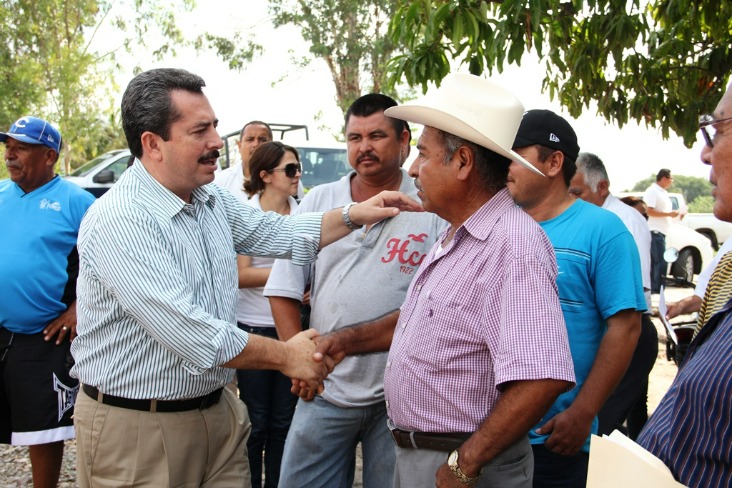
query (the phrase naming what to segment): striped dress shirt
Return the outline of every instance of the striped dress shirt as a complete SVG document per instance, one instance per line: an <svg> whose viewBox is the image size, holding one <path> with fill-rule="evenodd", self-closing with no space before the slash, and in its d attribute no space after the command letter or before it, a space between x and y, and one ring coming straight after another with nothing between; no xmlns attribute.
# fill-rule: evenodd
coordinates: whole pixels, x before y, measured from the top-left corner
<svg viewBox="0 0 732 488"><path fill-rule="evenodd" d="M732 360L732 299L710 319L690 345L685 358L673 383L638 437L637 442L659 458L668 466L677 480L688 487L732 487Z"/></svg>
<svg viewBox="0 0 732 488"><path fill-rule="evenodd" d="M317 257L322 215L316 213L293 217L261 212L238 201L236 197L212 184L195 189L189 205L155 180L137 160L113 188L92 206L82 222L78 243L80 266L77 294L78 334L71 347L76 362L71 374L106 394L137 399L176 400L201 396L225 385L232 378L233 370L218 366L239 354L247 345L248 335L235 326L235 306L237 283L236 253L289 258L299 264L306 264Z"/></svg>
<svg viewBox="0 0 732 488"><path fill-rule="evenodd" d="M536 222L513 203L508 191L503 189L460 226L443 252L436 254L435 245L424 260L409 288L394 335L387 362L384 385L389 417L400 429L425 432L474 432L492 411L500 395L500 385L513 381L546 379L550 378L574 382L575 378L566 329L556 287L557 267L551 243Z"/></svg>

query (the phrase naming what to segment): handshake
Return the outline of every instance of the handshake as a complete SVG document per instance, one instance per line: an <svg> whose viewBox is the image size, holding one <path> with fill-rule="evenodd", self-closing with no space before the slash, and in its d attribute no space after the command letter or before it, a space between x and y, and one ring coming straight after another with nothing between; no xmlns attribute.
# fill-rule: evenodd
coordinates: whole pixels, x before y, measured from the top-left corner
<svg viewBox="0 0 732 488"><path fill-rule="evenodd" d="M323 382L325 378L345 356L343 349L339 346L335 336L331 334L321 336L314 328L299 333L284 343L287 351L286 362L281 372L292 379L292 393L307 401L312 400L316 394L321 394L324 388Z"/></svg>

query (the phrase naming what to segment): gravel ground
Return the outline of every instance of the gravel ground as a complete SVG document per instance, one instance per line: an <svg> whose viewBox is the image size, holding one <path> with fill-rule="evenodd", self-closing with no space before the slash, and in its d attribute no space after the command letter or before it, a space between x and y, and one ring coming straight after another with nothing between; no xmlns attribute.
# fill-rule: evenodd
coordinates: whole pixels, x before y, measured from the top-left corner
<svg viewBox="0 0 732 488"><path fill-rule="evenodd" d="M0 444L0 488L32 487L31 468L26 447L4 445ZM665 342L666 333L660 320L654 318L654 323L657 328L659 336L659 354L651 376L648 401L650 413L654 410L667 390L676 374L677 368L675 364L667 360ZM76 451L75 440L66 441L63 465L59 484L59 488L71 488L77 486L75 473ZM666 301L675 301L690 295L693 290L686 288L669 288L666 292ZM361 475L361 458L359 450L358 456L356 477L354 488L362 488ZM654 308L658 302L654 300Z"/></svg>

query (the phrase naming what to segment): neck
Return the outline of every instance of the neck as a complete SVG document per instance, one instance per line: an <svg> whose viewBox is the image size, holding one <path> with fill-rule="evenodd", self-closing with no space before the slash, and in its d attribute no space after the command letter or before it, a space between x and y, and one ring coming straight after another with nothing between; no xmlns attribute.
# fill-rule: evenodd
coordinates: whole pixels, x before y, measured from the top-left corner
<svg viewBox="0 0 732 488"><path fill-rule="evenodd" d="M354 201L361 202L370 198L385 190L395 191L399 190L401 184L402 174L400 170L381 178L370 178L362 177L357 174L352 178L350 184L352 197Z"/></svg>
<svg viewBox="0 0 732 488"><path fill-rule="evenodd" d="M539 203L531 208L523 208L536 222L543 222L554 218L560 215L575 202L575 198L569 194L566 186L562 183L561 187L557 187L549 191Z"/></svg>
<svg viewBox="0 0 732 488"><path fill-rule="evenodd" d="M290 208L288 195L273 191L269 188L266 188L260 195L259 199L261 207L263 211L272 211L282 215L288 215L290 212Z"/></svg>

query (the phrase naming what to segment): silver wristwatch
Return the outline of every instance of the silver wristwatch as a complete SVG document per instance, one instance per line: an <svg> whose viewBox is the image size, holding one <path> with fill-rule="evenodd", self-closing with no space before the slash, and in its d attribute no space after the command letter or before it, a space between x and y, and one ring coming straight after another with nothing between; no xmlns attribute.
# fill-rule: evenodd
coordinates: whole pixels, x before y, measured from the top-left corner
<svg viewBox="0 0 732 488"><path fill-rule="evenodd" d="M362 227L353 223L350 218L349 211L352 206L356 205L356 202L351 202L343 207L342 212L342 218L344 223L348 228L352 230L356 230Z"/></svg>

